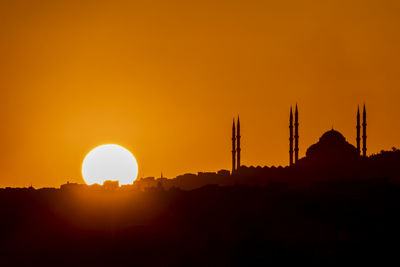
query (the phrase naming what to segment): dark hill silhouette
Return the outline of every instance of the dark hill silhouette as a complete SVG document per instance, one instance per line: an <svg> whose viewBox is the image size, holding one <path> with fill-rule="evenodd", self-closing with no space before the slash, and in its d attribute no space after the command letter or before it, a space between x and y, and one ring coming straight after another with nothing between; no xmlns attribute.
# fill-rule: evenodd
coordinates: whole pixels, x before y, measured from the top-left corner
<svg viewBox="0 0 400 267"><path fill-rule="evenodd" d="M72 190L44 189L0 189L1 238L1 262L4 267L11 263L15 265L66 266L130 266L135 265L158 266L186 266L191 265L238 266L302 264L334 265L343 264L399 264L397 257L400 219L397 212L400 201L400 187L383 178L360 180L354 179L338 182L333 181L313 185L305 190L295 190L272 183L266 187L241 185L223 187L212 185L189 191L177 189L164 190L160 187L150 188L144 191L133 189L109 189L94 187L76 187Z"/></svg>

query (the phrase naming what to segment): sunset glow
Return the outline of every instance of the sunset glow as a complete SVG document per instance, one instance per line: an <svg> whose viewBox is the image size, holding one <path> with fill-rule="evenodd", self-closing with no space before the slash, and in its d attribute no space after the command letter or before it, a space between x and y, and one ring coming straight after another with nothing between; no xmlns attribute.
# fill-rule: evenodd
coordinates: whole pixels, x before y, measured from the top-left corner
<svg viewBox="0 0 400 267"><path fill-rule="evenodd" d="M121 146L113 144L108 144L97 147L88 153L83 162L82 169L82 175L87 185L96 184L103 184L106 180L115 181L119 181L119 185L132 184L137 177L138 171L138 165L135 158L131 152Z"/></svg>

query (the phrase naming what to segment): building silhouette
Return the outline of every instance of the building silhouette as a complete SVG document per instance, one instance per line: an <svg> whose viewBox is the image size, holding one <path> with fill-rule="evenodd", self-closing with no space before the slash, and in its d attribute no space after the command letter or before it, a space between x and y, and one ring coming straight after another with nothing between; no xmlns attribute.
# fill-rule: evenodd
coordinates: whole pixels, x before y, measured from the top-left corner
<svg viewBox="0 0 400 267"><path fill-rule="evenodd" d="M356 147L347 142L344 136L333 128L322 135L317 143L309 147L306 152L306 158L318 159L321 161L326 161L330 159L333 163L337 160L348 160L360 157L367 157L367 118L366 107L364 103L363 108L363 114L362 123L359 105L357 109L356 122ZM296 102L294 113L292 105L290 108L289 119L289 166L292 166L299 162L299 110ZM240 131L240 122L239 115L235 124L235 119L234 117L232 128L232 169L231 173L234 174L241 166L241 146L240 142L241 138ZM362 138L361 135L361 126L362 128ZM362 141L362 149L361 146L361 139Z"/></svg>
<svg viewBox="0 0 400 267"><path fill-rule="evenodd" d="M289 126L289 166L292 166L293 164L293 114L292 107L290 107L290 111Z"/></svg>
<svg viewBox="0 0 400 267"><path fill-rule="evenodd" d="M235 125L235 121L233 118L232 135L232 175L235 171L236 169L236 132Z"/></svg>
<svg viewBox="0 0 400 267"><path fill-rule="evenodd" d="M295 114L295 126L294 124L295 132L294 140L295 142L295 149L294 147L295 155L295 163L297 163L299 154L299 123L298 108L296 103Z"/></svg>
<svg viewBox="0 0 400 267"><path fill-rule="evenodd" d="M312 145L307 149L306 154L306 160L319 165L327 165L344 163L356 161L360 157L356 147L346 141L345 137L339 132L333 129L324 133L320 138L318 142Z"/></svg>
<svg viewBox="0 0 400 267"><path fill-rule="evenodd" d="M294 138L293 135L293 114L292 107L290 108L289 125L289 165L291 166L298 161L299 153L299 121L298 108L297 103L295 107L294 124ZM294 151L293 148L293 140L294 142ZM294 155L294 160L293 158Z"/></svg>
<svg viewBox="0 0 400 267"><path fill-rule="evenodd" d="M238 115L237 124L237 134L236 138L237 142L237 170L239 170L241 165L240 158L241 153L240 140L241 136L240 135L240 122L239 117Z"/></svg>
<svg viewBox="0 0 400 267"><path fill-rule="evenodd" d="M306 158L321 162L329 162L333 163L339 161L345 161L357 159L361 156L361 124L360 111L358 106L357 110L356 125L356 147L347 142L344 136L339 132L333 129L324 133L316 144L310 146L306 153ZM296 103L294 118L294 127L293 125L293 114L292 107L290 108L289 123L289 165L291 166L299 160L298 156L299 148L299 123L298 108ZM363 114L362 129L363 133L362 138L362 156L367 157L367 135L366 108L364 103L363 110ZM294 143L294 151L293 148L293 141ZM293 134L293 127L295 132ZM293 158L293 153L294 155L294 161Z"/></svg>
<svg viewBox="0 0 400 267"><path fill-rule="evenodd" d="M236 132L235 125L235 121L233 118L232 135L232 174L236 172L240 167L240 156L241 152L240 141L241 137L240 132L240 122L239 117L238 115L237 124L237 130Z"/></svg>
<svg viewBox="0 0 400 267"><path fill-rule="evenodd" d="M361 154L361 150L360 141L361 141L360 134L360 127L361 129L360 122L360 114L359 107L358 105L357 112L357 118L356 135L356 141L357 151L359 155Z"/></svg>
<svg viewBox="0 0 400 267"><path fill-rule="evenodd" d="M363 110L363 125L362 123L363 129L363 137L362 135L363 141L363 157L366 157L367 155L367 136L366 131L367 131L366 114L366 108L364 103Z"/></svg>

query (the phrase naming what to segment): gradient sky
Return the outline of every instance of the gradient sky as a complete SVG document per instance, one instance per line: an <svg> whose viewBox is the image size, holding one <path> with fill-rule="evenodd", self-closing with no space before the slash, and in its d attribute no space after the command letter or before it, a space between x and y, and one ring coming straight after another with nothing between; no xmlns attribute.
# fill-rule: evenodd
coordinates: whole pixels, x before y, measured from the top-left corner
<svg viewBox="0 0 400 267"><path fill-rule="evenodd" d="M185 1L84 1L36 1L0 0L0 148L0 186L58 186L68 181L82 183L81 166L84 157L95 146L110 143L119 144L130 150L138 159L140 176L159 176L161 171L169 178L186 172L211 171L231 168L231 118L240 114L242 133L242 162L246 165L286 165L288 161L288 118L290 105L298 102L300 111L300 156L304 155L307 147L316 142L322 133L332 127L342 132L351 143L355 144L355 118L357 105L366 102L368 111L368 154L400 145L400 2L396 0L274 1L221 1L217 0Z"/></svg>

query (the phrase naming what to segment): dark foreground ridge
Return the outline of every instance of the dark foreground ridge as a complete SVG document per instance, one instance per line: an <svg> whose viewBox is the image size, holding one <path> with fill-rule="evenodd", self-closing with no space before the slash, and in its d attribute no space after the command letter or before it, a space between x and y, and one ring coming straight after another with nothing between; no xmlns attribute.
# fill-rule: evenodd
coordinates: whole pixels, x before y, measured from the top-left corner
<svg viewBox="0 0 400 267"><path fill-rule="evenodd" d="M236 181L236 185L207 185L193 190L183 190L176 187L164 188L160 182L154 187L143 188L131 187L115 189L111 187L92 187L73 185L64 186L60 189L0 189L1 239L1 264L43 265L130 266L134 264L161 266L181 265L222 266L238 265L243 266L257 265L298 264L304 262L309 264L336 265L340 263L392 265L399 262L398 254L400 233L400 218L398 210L400 199L399 150L370 157L368 163L360 163L361 169L351 169L344 175L346 169L333 169L332 165L309 170L307 164L283 169L291 175L280 177L281 182L276 182L276 177L265 168L244 168L242 172L228 177ZM302 186L301 179L307 185Z"/></svg>

